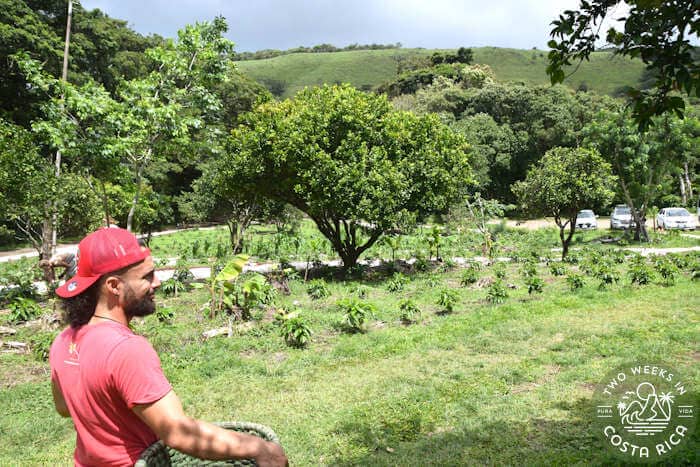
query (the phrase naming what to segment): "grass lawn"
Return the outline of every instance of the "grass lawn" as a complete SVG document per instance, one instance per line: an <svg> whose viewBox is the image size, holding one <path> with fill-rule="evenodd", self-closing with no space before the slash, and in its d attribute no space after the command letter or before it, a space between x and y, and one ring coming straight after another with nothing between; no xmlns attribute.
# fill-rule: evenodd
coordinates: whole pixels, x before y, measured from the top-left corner
<svg viewBox="0 0 700 467"><path fill-rule="evenodd" d="M485 300L488 288L476 284L466 287L459 285L463 270L409 274L403 290L390 293L386 275L372 272L360 279L344 281L327 277L330 296L312 301L302 280L290 281L291 295L278 295L277 306L298 307L315 333L307 350L287 348L270 318L271 310L254 311L255 326L229 337L203 339L200 332L227 324L227 317L205 318L200 310L208 295L201 289L172 298L159 297L159 306L171 307L175 316L171 325L158 322L155 315L134 323L135 331L147 336L159 352L166 373L189 414L208 420L245 420L267 424L279 434L293 465L326 465L607 464L616 462L593 429L591 399L595 385L610 371L622 363L664 362L678 371L695 395L700 387L700 297L697 283L685 272L677 274L675 285L665 287L656 276L649 286L630 286L623 265L616 265L623 279L600 291L590 276L582 290L571 292L562 277L553 277L544 265L537 266L544 283L543 294L528 295L519 264L509 264L504 281L515 286L503 305L491 305ZM27 355L0 354L0 465L36 464L69 465L74 442L71 421L59 417L52 409L47 364ZM355 294L359 284L376 310L364 333L344 333L336 301ZM697 432L669 462L698 465L699 437ZM422 312L416 323L408 326L399 321L398 301L410 297ZM453 313L444 313L437 300L442 289L453 289L459 296ZM26 341L39 332L36 325L19 327L13 340ZM491 278L495 272L489 267L479 271L480 278Z"/></svg>

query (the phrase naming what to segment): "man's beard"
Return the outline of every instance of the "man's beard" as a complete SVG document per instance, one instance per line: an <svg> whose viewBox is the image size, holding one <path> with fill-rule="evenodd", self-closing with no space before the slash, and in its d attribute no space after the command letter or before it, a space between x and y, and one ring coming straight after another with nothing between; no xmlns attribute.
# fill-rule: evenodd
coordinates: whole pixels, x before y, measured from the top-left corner
<svg viewBox="0 0 700 467"><path fill-rule="evenodd" d="M147 316L155 312L155 303L152 299L149 294L139 299L135 295L133 289L127 285L125 290L125 294L124 298L125 302L124 307L125 314L129 317L142 317Z"/></svg>

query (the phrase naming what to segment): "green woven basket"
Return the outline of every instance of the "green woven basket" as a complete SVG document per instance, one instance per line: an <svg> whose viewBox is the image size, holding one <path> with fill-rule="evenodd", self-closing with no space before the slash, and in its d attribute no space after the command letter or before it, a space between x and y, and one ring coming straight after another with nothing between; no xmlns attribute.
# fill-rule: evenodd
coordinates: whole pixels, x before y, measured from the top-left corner
<svg viewBox="0 0 700 467"><path fill-rule="evenodd" d="M164 445L162 441L158 441L144 450L139 459L135 464L135 467L153 467L176 466L255 466L258 464L252 459L247 459L225 460L214 461L204 460L190 456ZM279 444L279 440L276 434L269 428L263 425L253 423L241 422L221 422L215 424L223 428L239 432L250 434Z"/></svg>

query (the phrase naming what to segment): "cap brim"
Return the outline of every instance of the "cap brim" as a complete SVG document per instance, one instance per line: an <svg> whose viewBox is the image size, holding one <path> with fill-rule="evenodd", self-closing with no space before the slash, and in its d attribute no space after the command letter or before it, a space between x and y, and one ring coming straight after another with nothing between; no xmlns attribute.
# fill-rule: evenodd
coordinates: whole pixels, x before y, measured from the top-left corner
<svg viewBox="0 0 700 467"><path fill-rule="evenodd" d="M70 298L79 295L96 282L101 276L85 277L76 275L65 282L62 286L58 287L55 291L57 295L63 298Z"/></svg>

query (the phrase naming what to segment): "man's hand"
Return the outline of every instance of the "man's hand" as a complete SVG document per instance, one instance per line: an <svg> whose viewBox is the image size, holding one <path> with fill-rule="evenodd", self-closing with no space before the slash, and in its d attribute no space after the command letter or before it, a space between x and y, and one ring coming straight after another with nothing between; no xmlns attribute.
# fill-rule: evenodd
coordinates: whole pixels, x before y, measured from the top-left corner
<svg viewBox="0 0 700 467"><path fill-rule="evenodd" d="M60 384L56 381L52 380L52 393L55 407L57 412L63 417L71 417L66 403L61 391Z"/></svg>
<svg viewBox="0 0 700 467"><path fill-rule="evenodd" d="M276 467L280 466L285 467L289 465L286 455L282 447L276 443L270 442L266 442L267 453L261 456L255 457L256 463L261 467Z"/></svg>
<svg viewBox="0 0 700 467"><path fill-rule="evenodd" d="M264 440L255 436L227 430L209 423L193 419L184 414L180 400L172 390L161 399L153 403L134 406L133 410L154 432L165 444L177 450L199 458L211 460L225 460L230 459L253 458L260 466L281 467L288 465L286 456L281 446Z"/></svg>

